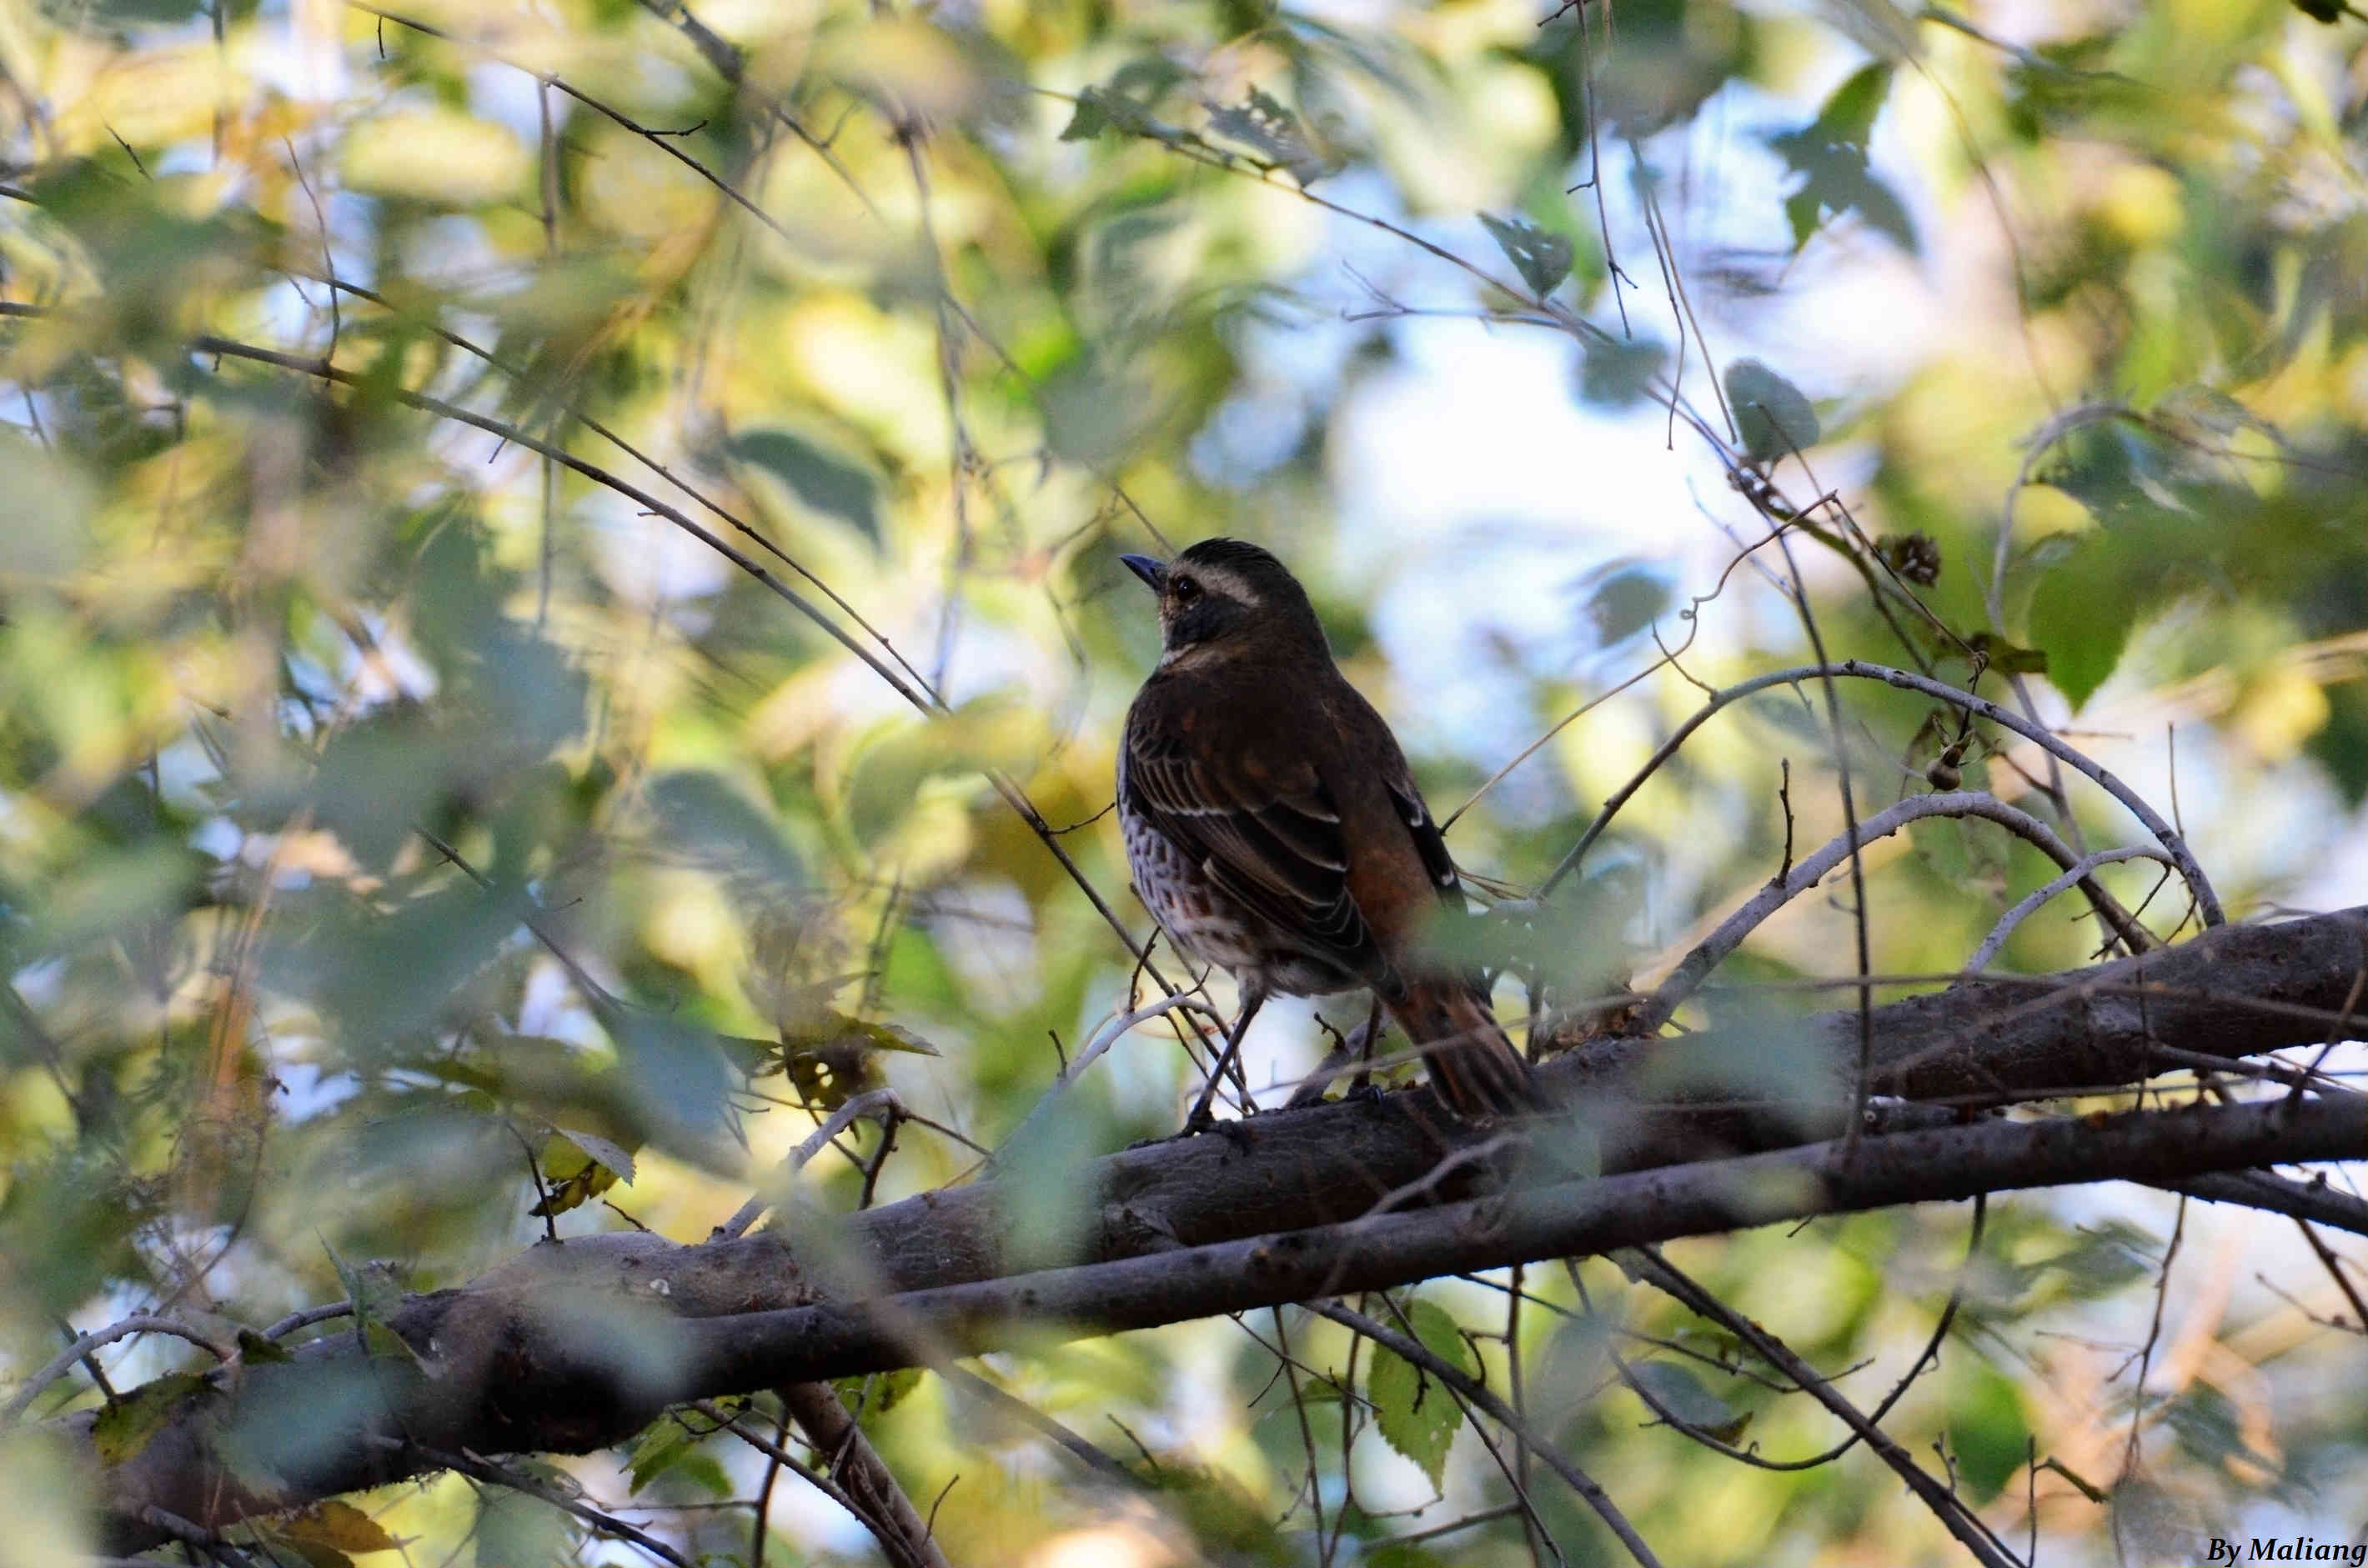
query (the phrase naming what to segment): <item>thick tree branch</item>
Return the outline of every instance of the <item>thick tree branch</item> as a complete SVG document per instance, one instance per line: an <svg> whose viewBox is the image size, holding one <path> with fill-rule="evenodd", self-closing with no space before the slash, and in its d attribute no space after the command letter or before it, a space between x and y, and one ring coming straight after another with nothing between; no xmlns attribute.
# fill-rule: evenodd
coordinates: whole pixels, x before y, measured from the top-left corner
<svg viewBox="0 0 2368 1568"><path fill-rule="evenodd" d="M1098 1160L1077 1174L1096 1195L1065 1269L1003 1278L1004 1207L996 1183L939 1192L850 1216L790 1215L779 1229L694 1247L632 1232L542 1245L466 1288L410 1298L385 1323L412 1353L367 1357L355 1332L306 1345L292 1364L242 1367L107 1479L119 1544L155 1537L137 1521L149 1507L211 1524L432 1469L431 1452L579 1451L618 1440L680 1398L770 1387L1064 1336L1159 1324L1806 1215L2114 1176L2170 1185L2268 1164L2368 1156L2368 1117L2351 1095L2105 1119L1930 1127L1955 1115L1914 1104L1889 1108L1845 1167L1838 1140L1857 1018L1854 1012L1665 1041L1598 1042L1544 1069L1576 1108L1429 1181L1460 1137L1426 1092L1276 1113ZM1923 1095L2142 1080L2161 1067L2157 1043L2221 1059L2327 1039L2361 966L2361 914L2224 929L2178 948L2047 982L1978 981L1876 1010L1878 1087ZM225 1429L251 1445L268 1432L277 1489L245 1491L216 1454ZM1735 1108L1775 1052L1795 1099ZM2246 1201L2294 1196L2248 1178ZM1729 1103L1706 1108L1677 1103L1706 1094ZM1369 1213L1386 1193L1406 1212ZM1593 1157L1608 1176L1573 1180Z"/></svg>
<svg viewBox="0 0 2368 1568"><path fill-rule="evenodd" d="M1981 1193L2111 1179L2164 1182L2265 1164L2368 1158L2368 1118L2350 1096L2021 1122L2000 1121L1861 1140L1855 1160L1842 1162L1842 1141L1586 1181L1554 1183L1433 1208L1148 1256L909 1292L873 1301L836 1301L692 1322L683 1328L689 1378L700 1394L911 1365L910 1335L924 1328L934 1345L970 1354L1393 1287L1423 1278L1903 1203L1963 1199Z"/></svg>

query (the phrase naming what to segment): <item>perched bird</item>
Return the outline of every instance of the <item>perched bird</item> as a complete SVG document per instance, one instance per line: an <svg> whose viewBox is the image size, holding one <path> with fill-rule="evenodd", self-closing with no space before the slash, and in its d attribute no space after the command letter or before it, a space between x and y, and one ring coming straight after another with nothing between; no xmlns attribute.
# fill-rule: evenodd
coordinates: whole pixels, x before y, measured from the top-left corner
<svg viewBox="0 0 2368 1568"><path fill-rule="evenodd" d="M1269 994L1317 995L1369 987L1423 1054L1441 1099L1466 1119L1516 1114L1533 1104L1529 1070L1498 1025L1477 978L1425 952L1425 934L1444 912L1463 909L1453 863L1387 723L1339 672L1305 590L1275 557L1255 545L1223 538L1197 542L1168 563L1137 554L1121 558L1158 597L1164 653L1129 710L1118 766L1118 808L1136 890L1178 947L1234 974L1242 1002L1216 1072L1221 1073ZM1204 1092L1193 1124L1205 1122L1209 1095Z"/></svg>

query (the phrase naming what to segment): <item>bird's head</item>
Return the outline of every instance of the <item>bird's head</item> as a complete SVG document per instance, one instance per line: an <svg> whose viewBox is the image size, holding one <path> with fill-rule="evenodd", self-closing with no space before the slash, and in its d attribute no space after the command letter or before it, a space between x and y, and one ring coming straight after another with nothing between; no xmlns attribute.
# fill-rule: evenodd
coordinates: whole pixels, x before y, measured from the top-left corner
<svg viewBox="0 0 2368 1568"><path fill-rule="evenodd" d="M1157 596L1164 644L1163 667L1183 659L1222 658L1247 652L1317 651L1329 657L1320 622L1302 585L1272 554L1252 543L1217 537L1196 543L1167 562L1138 553L1120 559Z"/></svg>

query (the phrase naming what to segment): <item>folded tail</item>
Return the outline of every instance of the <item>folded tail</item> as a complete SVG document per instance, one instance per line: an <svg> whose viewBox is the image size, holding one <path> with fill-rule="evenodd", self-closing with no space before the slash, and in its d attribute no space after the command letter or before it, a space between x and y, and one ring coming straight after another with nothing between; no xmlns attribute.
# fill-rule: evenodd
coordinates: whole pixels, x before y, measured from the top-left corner
<svg viewBox="0 0 2368 1568"><path fill-rule="evenodd" d="M1384 999L1391 1015L1423 1055L1436 1091L1452 1110L1465 1119L1509 1117L1538 1108L1539 1100L1530 1070L1494 1017L1486 999L1474 987L1455 978L1417 981L1397 996Z"/></svg>

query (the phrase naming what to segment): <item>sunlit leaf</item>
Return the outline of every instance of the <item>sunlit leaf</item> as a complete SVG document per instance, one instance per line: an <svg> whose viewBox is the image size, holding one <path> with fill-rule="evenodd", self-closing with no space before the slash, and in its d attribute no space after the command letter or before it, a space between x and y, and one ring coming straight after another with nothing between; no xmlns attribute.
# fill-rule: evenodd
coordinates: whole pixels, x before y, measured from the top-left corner
<svg viewBox="0 0 2368 1568"><path fill-rule="evenodd" d="M380 1524L354 1506L334 1499L313 1505L294 1514L274 1517L269 1526L275 1535L295 1542L329 1548L343 1553L361 1554L399 1549L401 1543Z"/></svg>
<svg viewBox="0 0 2368 1568"><path fill-rule="evenodd" d="M356 191L451 206L466 206L500 198L519 188L528 166L527 153L505 126L451 110L388 112L357 125L342 144L341 167L347 185Z"/></svg>
<svg viewBox="0 0 2368 1568"><path fill-rule="evenodd" d="M1366 1392L1374 1404L1376 1428L1392 1448L1420 1468L1435 1488L1441 1485L1448 1451L1463 1422L1463 1410L1452 1394L1429 1375L1388 1349L1374 1346ZM1416 1297L1404 1312L1415 1337L1440 1359L1466 1374L1477 1376L1478 1365L1452 1316L1436 1304Z"/></svg>
<svg viewBox="0 0 2368 1568"><path fill-rule="evenodd" d="M543 1198L528 1210L531 1214L548 1217L568 1211L608 1191L620 1181L631 1185L634 1165L632 1154L617 1143L587 1132L563 1129L553 1131L543 1143L538 1159L548 1186Z"/></svg>
<svg viewBox="0 0 2368 1568"><path fill-rule="evenodd" d="M676 1415L666 1415L646 1428L635 1441L628 1456L629 1482L628 1495L639 1494L655 1477L675 1468L695 1451L703 1436L692 1432L686 1421Z"/></svg>
<svg viewBox="0 0 2368 1568"><path fill-rule="evenodd" d="M2136 624L2143 603L2131 591L2128 556L2121 542L2100 529L2084 537L2069 556L2050 566L2040 577L2032 600L2029 634L2044 656L2049 679L2076 709L2112 675Z"/></svg>
<svg viewBox="0 0 2368 1568"><path fill-rule="evenodd" d="M0 582L57 576L78 565L90 542L86 535L86 514L95 498L91 481L53 454L14 432L0 432L0 474L8 475L14 499L11 528L0 531Z"/></svg>
<svg viewBox="0 0 2368 1568"><path fill-rule="evenodd" d="M559 1568L574 1560L569 1515L540 1498L507 1486L484 1486L475 1492L476 1512L472 1527L475 1562L482 1568Z"/></svg>

